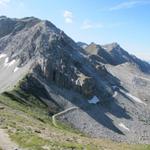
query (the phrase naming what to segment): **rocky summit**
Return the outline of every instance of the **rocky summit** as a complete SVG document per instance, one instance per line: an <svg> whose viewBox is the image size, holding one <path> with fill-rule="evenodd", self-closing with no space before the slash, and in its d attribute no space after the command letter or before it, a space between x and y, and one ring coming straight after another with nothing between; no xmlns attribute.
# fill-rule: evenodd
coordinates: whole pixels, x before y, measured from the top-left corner
<svg viewBox="0 0 150 150"><path fill-rule="evenodd" d="M90 137L102 138L130 143L139 143L150 144L150 64L128 53L117 43L113 43L105 45L101 45L94 43L88 44L81 42L76 43L61 30L56 27L55 25L48 21L30 17L19 19L2 16L0 18L0 94L10 97L17 97L18 102L30 104L29 96L25 98L21 93L30 94L46 105L48 110L47 116L53 117L52 118L56 127L58 125L57 121L66 124Z"/></svg>

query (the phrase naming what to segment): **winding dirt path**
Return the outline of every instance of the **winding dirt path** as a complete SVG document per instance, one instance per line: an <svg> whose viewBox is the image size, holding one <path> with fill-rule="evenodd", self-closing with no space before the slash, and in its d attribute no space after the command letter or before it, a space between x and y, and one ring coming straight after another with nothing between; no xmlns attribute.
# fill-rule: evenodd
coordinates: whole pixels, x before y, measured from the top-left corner
<svg viewBox="0 0 150 150"><path fill-rule="evenodd" d="M55 127L59 127L58 126L56 122L56 117L57 117L70 111L78 109L78 107L71 107L67 109L52 116L52 122Z"/></svg>
<svg viewBox="0 0 150 150"><path fill-rule="evenodd" d="M19 146L10 140L12 139L10 139L8 134L7 134L6 130L2 129L0 129L0 148L2 148L2 150L21 150L21 149L17 147Z"/></svg>

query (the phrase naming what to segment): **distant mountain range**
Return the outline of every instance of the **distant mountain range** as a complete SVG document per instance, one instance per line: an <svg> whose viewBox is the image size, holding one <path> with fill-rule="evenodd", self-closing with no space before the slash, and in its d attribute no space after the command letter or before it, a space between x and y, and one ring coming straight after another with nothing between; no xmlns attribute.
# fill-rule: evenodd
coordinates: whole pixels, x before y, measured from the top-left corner
<svg viewBox="0 0 150 150"><path fill-rule="evenodd" d="M92 54L97 55L102 59L100 60L104 62L102 63L110 63L112 65L117 65L127 62L133 63L137 65L138 65L138 66L142 71L146 72L150 72L149 67L150 69L150 65L145 61L140 60L140 59L135 56L130 54L121 47L120 46L118 43L113 43L104 45L100 45L93 43L89 44L89 45L85 43L81 42L78 42L77 44L86 50L89 54L94 55Z"/></svg>

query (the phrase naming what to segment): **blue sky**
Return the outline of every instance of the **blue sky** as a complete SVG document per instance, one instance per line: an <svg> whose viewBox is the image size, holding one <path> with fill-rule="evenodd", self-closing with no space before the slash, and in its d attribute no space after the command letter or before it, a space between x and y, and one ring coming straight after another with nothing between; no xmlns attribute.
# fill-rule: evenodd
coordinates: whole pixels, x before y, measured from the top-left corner
<svg viewBox="0 0 150 150"><path fill-rule="evenodd" d="M150 0L0 0L0 15L5 15L9 17L15 17L20 18L28 16L34 16L43 19L47 19L54 23L55 25L63 30L76 41L81 41L89 43L94 42L101 44L116 42L118 43L129 52L136 55L141 58L146 60L150 60L150 36L149 38L150 30Z"/></svg>

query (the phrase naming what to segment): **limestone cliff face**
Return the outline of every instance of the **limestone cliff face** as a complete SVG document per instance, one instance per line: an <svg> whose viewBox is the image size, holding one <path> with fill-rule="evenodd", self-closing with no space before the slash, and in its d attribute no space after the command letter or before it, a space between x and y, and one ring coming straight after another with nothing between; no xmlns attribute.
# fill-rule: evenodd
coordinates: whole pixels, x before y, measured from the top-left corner
<svg viewBox="0 0 150 150"><path fill-rule="evenodd" d="M6 54L8 58L8 63L14 60L16 60L18 63L17 67L22 68L26 66L31 61L30 70L30 74L35 74L39 78L44 80L48 83L53 83L59 87L73 90L81 94L86 97L90 97L96 94L100 97L104 95L100 93L110 93L111 91L109 83L106 82L104 83L99 76L103 76L103 72L105 72L100 66L98 70L94 65L92 65L87 57L86 52L81 48L70 38L62 31L56 27L50 22L37 19L32 17L20 19L12 19L5 17L0 17L0 26L3 32L0 35L0 52Z"/></svg>

